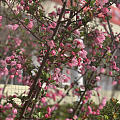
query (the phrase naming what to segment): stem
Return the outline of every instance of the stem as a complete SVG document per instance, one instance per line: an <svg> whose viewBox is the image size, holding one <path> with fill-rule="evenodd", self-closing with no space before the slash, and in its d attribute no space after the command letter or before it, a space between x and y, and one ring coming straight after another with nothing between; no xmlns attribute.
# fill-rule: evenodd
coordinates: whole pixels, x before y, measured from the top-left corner
<svg viewBox="0 0 120 120"><path fill-rule="evenodd" d="M79 111L78 111L80 108L80 111L83 105L83 103L81 104L83 98L87 90L86 88L85 90L81 96L81 97L78 103L74 109L73 116L76 115L80 114L79 113Z"/></svg>
<svg viewBox="0 0 120 120"><path fill-rule="evenodd" d="M29 94L28 95L28 99L25 103L21 111L22 111L20 115L20 116L19 120L21 120L26 111L26 110L28 107L31 101L34 97L35 96L34 93L33 93L37 86L36 85L40 75L41 75L42 71L43 68L45 64L47 59L48 59L49 53L50 48L48 48L46 55L44 57L41 65L36 76L32 85L30 88Z"/></svg>
<svg viewBox="0 0 120 120"><path fill-rule="evenodd" d="M34 104L33 102L32 108L30 112L29 118L31 118L32 115L34 111L36 102ZM42 90L39 88L36 94L35 101L38 99L40 91Z"/></svg>

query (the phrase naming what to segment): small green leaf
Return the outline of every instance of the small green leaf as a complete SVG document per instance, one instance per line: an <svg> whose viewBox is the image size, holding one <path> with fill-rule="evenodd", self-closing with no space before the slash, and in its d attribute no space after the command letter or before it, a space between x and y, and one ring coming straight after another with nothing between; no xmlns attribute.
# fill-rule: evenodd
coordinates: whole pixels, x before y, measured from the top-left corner
<svg viewBox="0 0 120 120"><path fill-rule="evenodd" d="M25 19L25 24L28 25L29 21L29 19Z"/></svg>
<svg viewBox="0 0 120 120"><path fill-rule="evenodd" d="M110 118L106 115L104 115L104 118L108 120Z"/></svg>

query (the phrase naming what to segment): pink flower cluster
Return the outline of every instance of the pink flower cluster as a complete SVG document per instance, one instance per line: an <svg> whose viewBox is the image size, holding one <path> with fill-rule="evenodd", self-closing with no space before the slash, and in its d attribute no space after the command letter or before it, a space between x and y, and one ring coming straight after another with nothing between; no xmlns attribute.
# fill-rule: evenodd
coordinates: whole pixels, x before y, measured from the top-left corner
<svg viewBox="0 0 120 120"><path fill-rule="evenodd" d="M32 29L34 25L33 23L33 19L32 21L31 19L27 26L28 29Z"/></svg>
<svg viewBox="0 0 120 120"><path fill-rule="evenodd" d="M15 24L11 25L7 25L7 28L14 31L18 29L17 28L20 26L18 24Z"/></svg>
<svg viewBox="0 0 120 120"><path fill-rule="evenodd" d="M103 108L106 104L106 100L107 100L105 96L102 100L102 102L99 106L99 109L103 109Z"/></svg>
<svg viewBox="0 0 120 120"><path fill-rule="evenodd" d="M2 26L1 21L2 23L2 16L0 16L0 28Z"/></svg>
<svg viewBox="0 0 120 120"><path fill-rule="evenodd" d="M102 9L104 5L108 2L110 1L108 0L96 0L96 3L98 6L99 4Z"/></svg>
<svg viewBox="0 0 120 120"><path fill-rule="evenodd" d="M98 30L95 30L96 37L95 40L95 44L99 45L103 45L101 44L104 42L105 38L104 33Z"/></svg>

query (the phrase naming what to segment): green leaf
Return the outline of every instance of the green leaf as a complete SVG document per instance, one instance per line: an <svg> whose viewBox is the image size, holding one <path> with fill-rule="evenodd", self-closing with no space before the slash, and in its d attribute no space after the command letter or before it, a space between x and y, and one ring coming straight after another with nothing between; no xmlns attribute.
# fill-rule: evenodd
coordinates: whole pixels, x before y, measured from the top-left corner
<svg viewBox="0 0 120 120"><path fill-rule="evenodd" d="M38 114L39 119L40 118L42 117L42 113L40 111Z"/></svg>
<svg viewBox="0 0 120 120"><path fill-rule="evenodd" d="M108 120L110 118L106 115L104 115L104 118Z"/></svg>
<svg viewBox="0 0 120 120"><path fill-rule="evenodd" d="M29 21L29 19L25 19L25 25L28 25Z"/></svg>
<svg viewBox="0 0 120 120"><path fill-rule="evenodd" d="M33 115L34 118L38 118L38 116L37 115Z"/></svg>

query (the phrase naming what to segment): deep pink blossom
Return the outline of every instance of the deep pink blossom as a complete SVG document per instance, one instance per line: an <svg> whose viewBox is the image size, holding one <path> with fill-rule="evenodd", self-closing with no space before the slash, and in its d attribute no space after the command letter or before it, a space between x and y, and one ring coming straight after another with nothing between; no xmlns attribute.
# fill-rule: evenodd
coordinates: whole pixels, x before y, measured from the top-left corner
<svg viewBox="0 0 120 120"><path fill-rule="evenodd" d="M50 107L48 107L47 110L48 114L50 115L52 111Z"/></svg>
<svg viewBox="0 0 120 120"><path fill-rule="evenodd" d="M56 55L56 51L54 50L52 50L51 53L54 57Z"/></svg>
<svg viewBox="0 0 120 120"><path fill-rule="evenodd" d="M92 109L89 105L88 108L88 114L92 114Z"/></svg>
<svg viewBox="0 0 120 120"><path fill-rule="evenodd" d="M0 22L2 22L2 16L0 16Z"/></svg>

